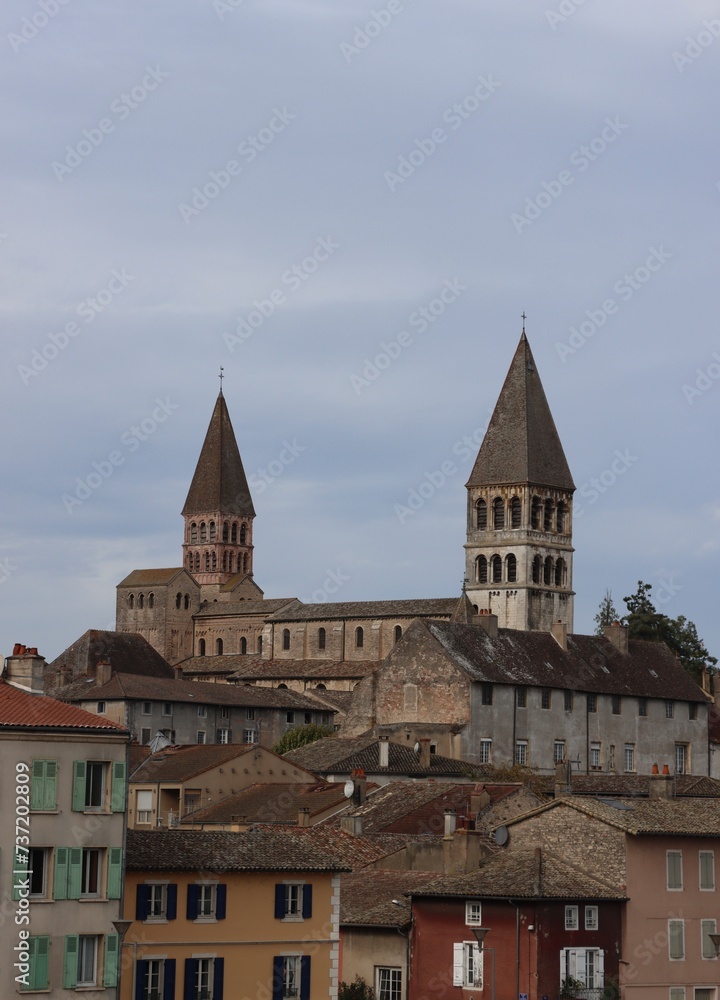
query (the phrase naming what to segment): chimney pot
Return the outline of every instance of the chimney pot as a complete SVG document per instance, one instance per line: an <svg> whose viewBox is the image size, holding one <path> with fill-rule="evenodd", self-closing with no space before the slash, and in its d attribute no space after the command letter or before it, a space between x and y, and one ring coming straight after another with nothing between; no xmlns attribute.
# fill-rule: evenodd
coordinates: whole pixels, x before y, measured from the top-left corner
<svg viewBox="0 0 720 1000"><path fill-rule="evenodd" d="M670 774L668 764L664 764L663 767L662 773L664 776Z"/></svg>
<svg viewBox="0 0 720 1000"><path fill-rule="evenodd" d="M485 609L478 612L478 623L485 631L490 638L496 638L498 634L498 616L494 614L488 609Z"/></svg>
<svg viewBox="0 0 720 1000"><path fill-rule="evenodd" d="M655 775L659 774L659 768L657 763L653 763L651 772L654 776Z"/></svg>
<svg viewBox="0 0 720 1000"><path fill-rule="evenodd" d="M456 828L456 814L454 809L446 809L444 815L444 834L445 838L452 838Z"/></svg>
<svg viewBox="0 0 720 1000"><path fill-rule="evenodd" d="M431 762L430 744L431 742L429 738L419 738L419 767L424 770L429 770Z"/></svg>

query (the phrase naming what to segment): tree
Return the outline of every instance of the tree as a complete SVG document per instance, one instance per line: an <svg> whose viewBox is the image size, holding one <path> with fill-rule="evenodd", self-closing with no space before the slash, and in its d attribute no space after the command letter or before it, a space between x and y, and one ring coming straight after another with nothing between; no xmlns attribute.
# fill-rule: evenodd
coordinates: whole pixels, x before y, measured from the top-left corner
<svg viewBox="0 0 720 1000"><path fill-rule="evenodd" d="M603 636L605 627L619 621L620 616L615 607L610 589L606 589L605 593L599 607L598 612L595 616L594 620L596 623L595 634Z"/></svg>
<svg viewBox="0 0 720 1000"><path fill-rule="evenodd" d="M339 983L338 1000L374 1000L374 992L364 979L357 975L351 984L343 982Z"/></svg>
<svg viewBox="0 0 720 1000"><path fill-rule="evenodd" d="M314 724L304 726L296 727L287 731L280 740L280 741L273 746L273 751L278 754L283 754L289 751L316 741L323 738L334 736L334 731L331 727Z"/></svg>

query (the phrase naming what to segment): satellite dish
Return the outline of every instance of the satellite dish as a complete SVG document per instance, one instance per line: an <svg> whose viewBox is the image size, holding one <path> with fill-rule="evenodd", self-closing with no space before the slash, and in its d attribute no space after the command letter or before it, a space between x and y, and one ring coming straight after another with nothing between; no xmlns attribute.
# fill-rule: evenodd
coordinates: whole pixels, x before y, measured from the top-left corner
<svg viewBox="0 0 720 1000"><path fill-rule="evenodd" d="M494 838L497 845L502 847L507 845L509 841L509 832L506 826L499 826L494 833Z"/></svg>
<svg viewBox="0 0 720 1000"><path fill-rule="evenodd" d="M344 785L344 794L346 798L352 798L355 790L354 782L348 778Z"/></svg>
<svg viewBox="0 0 720 1000"><path fill-rule="evenodd" d="M420 747L420 746L419 742L416 742L413 749L415 753L419 753Z"/></svg>

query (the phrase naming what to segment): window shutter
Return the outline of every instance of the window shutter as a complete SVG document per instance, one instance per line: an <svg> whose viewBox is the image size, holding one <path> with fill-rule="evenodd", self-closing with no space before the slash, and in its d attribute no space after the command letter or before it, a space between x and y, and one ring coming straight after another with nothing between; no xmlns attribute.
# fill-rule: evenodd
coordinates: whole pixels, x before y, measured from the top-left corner
<svg viewBox="0 0 720 1000"><path fill-rule="evenodd" d="M197 959L185 959L184 982L184 1000L195 1000L195 984L197 969Z"/></svg>
<svg viewBox="0 0 720 1000"><path fill-rule="evenodd" d="M310 1000L311 968L311 960L310 956L301 956L301 964L300 1000Z"/></svg>
<svg viewBox="0 0 720 1000"><path fill-rule="evenodd" d="M108 934L105 938L104 969L103 974L103 985L106 987L113 987L117 985L118 973L119 941L119 934Z"/></svg>
<svg viewBox="0 0 720 1000"><path fill-rule="evenodd" d="M163 996L169 1000L174 1000L175 994L176 968L176 959L164 959L164 966L163 991ZM140 997L141 994L137 993L135 996Z"/></svg>
<svg viewBox="0 0 720 1000"><path fill-rule="evenodd" d="M45 760L33 760L31 768L31 783L30 808L33 810L40 810L44 809L45 794L44 790L45 778Z"/></svg>
<svg viewBox="0 0 720 1000"><path fill-rule="evenodd" d="M453 986L462 986L464 983L464 945L461 943L453 943Z"/></svg>
<svg viewBox="0 0 720 1000"><path fill-rule="evenodd" d="M145 995L146 980L148 963L146 960L137 959L135 969L135 997L141 1000ZM138 889L142 887L138 886Z"/></svg>
<svg viewBox="0 0 720 1000"><path fill-rule="evenodd" d="M27 881L28 875L28 871L29 849L22 846L16 846L13 852L12 895L12 900L19 900L20 896L21 883Z"/></svg>
<svg viewBox="0 0 720 1000"><path fill-rule="evenodd" d="M149 907L149 886L139 883L136 887L136 908L135 919L139 921L143 921L147 919Z"/></svg>
<svg viewBox="0 0 720 1000"><path fill-rule="evenodd" d="M108 855L107 899L120 899L122 894L122 848L109 848Z"/></svg>
<svg viewBox="0 0 720 1000"><path fill-rule="evenodd" d="M112 765L111 806L111 812L124 812L126 807L126 765L125 761L115 761Z"/></svg>
<svg viewBox="0 0 720 1000"><path fill-rule="evenodd" d="M312 917L312 892L313 888L312 884L307 883L303 885L302 894L302 915L304 919L308 919Z"/></svg>
<svg viewBox="0 0 720 1000"><path fill-rule="evenodd" d="M216 909L215 916L217 920L225 919L226 913L227 885L225 884L218 884L216 887Z"/></svg>
<svg viewBox="0 0 720 1000"><path fill-rule="evenodd" d="M177 916L177 884L171 884L173 883L167 885L166 908L166 916L168 920L174 920Z"/></svg>
<svg viewBox="0 0 720 1000"><path fill-rule="evenodd" d="M213 1000L223 1000L224 976L224 958L220 957L216 957L213 962Z"/></svg>
<svg viewBox="0 0 720 1000"><path fill-rule="evenodd" d="M29 978L29 988L37 990L47 989L49 984L49 948L50 940L49 936L36 936L29 938L29 963L30 967Z"/></svg>
<svg viewBox="0 0 720 1000"><path fill-rule="evenodd" d="M73 780L72 807L73 811L84 811L85 807L87 765L87 761L75 761L73 764Z"/></svg>
<svg viewBox="0 0 720 1000"><path fill-rule="evenodd" d="M604 950L598 950L596 954L597 956L597 987L604 986Z"/></svg>
<svg viewBox="0 0 720 1000"><path fill-rule="evenodd" d="M273 961L272 1000L283 1000L284 994L284 978L283 974L284 970L284 961L282 956L274 956Z"/></svg>
<svg viewBox="0 0 720 1000"><path fill-rule="evenodd" d="M275 919L283 919L286 914L286 888L284 884L275 884Z"/></svg>
<svg viewBox="0 0 720 1000"><path fill-rule="evenodd" d="M63 987L66 989L75 989L77 982L77 975L78 955L79 939L78 935L66 935L65 940L63 978Z"/></svg>
<svg viewBox="0 0 720 1000"><path fill-rule="evenodd" d="M186 916L188 920L196 920L198 915L199 893L199 887L195 884L189 884L187 888L187 907Z"/></svg>
<svg viewBox="0 0 720 1000"><path fill-rule="evenodd" d="M475 943L472 945L473 951L474 987L484 988L484 976L483 955L478 944Z"/></svg>
<svg viewBox="0 0 720 1000"><path fill-rule="evenodd" d="M68 898L67 894L68 882L68 859L69 849L64 847L56 847L54 861L54 875L53 898L57 900L63 900Z"/></svg>
<svg viewBox="0 0 720 1000"><path fill-rule="evenodd" d="M576 970L574 974L577 979L584 985L587 985L587 976L586 949L576 949L575 954Z"/></svg>
<svg viewBox="0 0 720 1000"><path fill-rule="evenodd" d="M82 869L83 853L82 848L70 848L69 853L68 868L67 899L79 899L81 894Z"/></svg>
<svg viewBox="0 0 720 1000"><path fill-rule="evenodd" d="M45 771L43 805L39 808L49 811L55 810L57 805L57 784L58 762L55 760L47 760L45 763Z"/></svg>

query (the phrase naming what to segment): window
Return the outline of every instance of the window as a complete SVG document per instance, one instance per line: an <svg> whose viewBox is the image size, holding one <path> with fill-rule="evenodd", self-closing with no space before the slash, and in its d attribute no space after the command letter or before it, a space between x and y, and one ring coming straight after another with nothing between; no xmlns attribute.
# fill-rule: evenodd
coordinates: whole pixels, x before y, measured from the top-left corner
<svg viewBox="0 0 720 1000"><path fill-rule="evenodd" d="M220 711L220 718L223 720L229 720L230 716L230 710L229 706L221 706Z"/></svg>
<svg viewBox="0 0 720 1000"><path fill-rule="evenodd" d="M188 885L186 915L188 920L220 920L225 918L226 910L226 885L221 883L199 882Z"/></svg>
<svg viewBox="0 0 720 1000"><path fill-rule="evenodd" d="M521 708L525 708L527 704L527 689L524 687L518 687L516 690L516 697L517 707Z"/></svg>
<svg viewBox="0 0 720 1000"><path fill-rule="evenodd" d="M376 967L375 984L375 990L376 1000L401 1000L402 996L402 973L400 968L388 967Z"/></svg>
<svg viewBox="0 0 720 1000"><path fill-rule="evenodd" d="M295 720L295 713L292 711L287 711L286 714L286 722L289 724L294 724Z"/></svg>
<svg viewBox="0 0 720 1000"><path fill-rule="evenodd" d="M105 762L85 761L75 761L73 765L73 790L72 807L74 811L106 811L119 812L125 812L126 766L124 761ZM110 776L110 788L106 787Z"/></svg>
<svg viewBox="0 0 720 1000"><path fill-rule="evenodd" d="M547 585L551 585L553 578L553 560L551 556L547 556L545 559L543 571L543 582Z"/></svg>
<svg viewBox="0 0 720 1000"><path fill-rule="evenodd" d="M666 851L667 890L682 890L683 886L682 861L682 851Z"/></svg>
<svg viewBox="0 0 720 1000"><path fill-rule="evenodd" d="M497 530L505 528L505 510L503 500L499 497L494 499L492 507L493 511L493 527Z"/></svg>
<svg viewBox="0 0 720 1000"><path fill-rule="evenodd" d="M590 745L590 770L602 770L601 747L601 743L597 742L592 742Z"/></svg>
<svg viewBox="0 0 720 1000"><path fill-rule="evenodd" d="M48 891L48 876L50 860L50 848L45 848L31 847L29 851L28 866L28 875L30 879L30 887L29 885L30 896L38 898L46 898Z"/></svg>
<svg viewBox="0 0 720 1000"><path fill-rule="evenodd" d="M690 774L690 748L688 744L683 744L679 743L675 745L675 774Z"/></svg>
<svg viewBox="0 0 720 1000"><path fill-rule="evenodd" d="M290 955L273 957L273 981L272 1000L310 1000L310 956Z"/></svg>
<svg viewBox="0 0 720 1000"><path fill-rule="evenodd" d="M142 715L152 715L152 703L149 701L144 701L142 704Z"/></svg>
<svg viewBox="0 0 720 1000"><path fill-rule="evenodd" d="M243 733L243 743L248 744L254 744L258 742L258 734L256 730L249 729L245 729Z"/></svg>
<svg viewBox="0 0 720 1000"><path fill-rule="evenodd" d="M685 956L684 927L684 921L679 919L673 919L668 921L668 936L669 958L676 961L684 960Z"/></svg>
<svg viewBox="0 0 720 1000"><path fill-rule="evenodd" d="M542 505L542 501L539 497L535 496L532 498L531 509L531 529L540 529Z"/></svg>
<svg viewBox="0 0 720 1000"><path fill-rule="evenodd" d="M175 599L175 607L176 609L180 609L182 604L182 595L181 593L177 593Z"/></svg>
<svg viewBox="0 0 720 1000"><path fill-rule="evenodd" d="M476 509L476 528L484 531L487 527L487 505L484 499L477 500Z"/></svg>
<svg viewBox="0 0 720 1000"><path fill-rule="evenodd" d="M198 656L206 656L206 639L200 638L198 644Z"/></svg>
<svg viewBox="0 0 720 1000"><path fill-rule="evenodd" d="M204 745L206 742L206 730L198 730L196 734L196 743L199 745Z"/></svg>
<svg viewBox="0 0 720 1000"><path fill-rule="evenodd" d="M556 531L559 533L563 533L565 529L566 513L565 503L563 501L559 501L556 510Z"/></svg>
<svg viewBox="0 0 720 1000"><path fill-rule="evenodd" d="M205 718L207 715L207 705L197 705L197 713L198 717Z"/></svg>
<svg viewBox="0 0 720 1000"><path fill-rule="evenodd" d="M356 648L362 648L364 643L364 631L362 627L357 627L355 631L355 642Z"/></svg>
<svg viewBox="0 0 720 1000"><path fill-rule="evenodd" d="M490 764L492 759L492 739L481 739L480 743L479 764Z"/></svg>
<svg viewBox="0 0 720 1000"><path fill-rule="evenodd" d="M597 712L597 694L588 694L586 697L587 708L587 712L592 714Z"/></svg>
<svg viewBox="0 0 720 1000"><path fill-rule="evenodd" d="M216 641L216 655L223 655L223 639L219 637Z"/></svg>
<svg viewBox="0 0 720 1000"><path fill-rule="evenodd" d="M65 946L63 980L63 988L70 989L86 986L113 987L117 985L118 969L119 940L117 934L109 934L104 937L97 935L71 935L65 936Z"/></svg>
<svg viewBox="0 0 720 1000"><path fill-rule="evenodd" d="M528 742L525 740L517 740L515 747L515 763L524 766L526 766L528 762Z"/></svg>
<svg viewBox="0 0 720 1000"><path fill-rule="evenodd" d="M282 648L286 651L290 650L290 630L286 628L283 630L282 637Z"/></svg>
<svg viewBox="0 0 720 1000"><path fill-rule="evenodd" d="M567 712L572 712L573 708L573 692L569 690L565 690L564 695L564 710Z"/></svg>
<svg viewBox="0 0 720 1000"><path fill-rule="evenodd" d="M82 850L81 886L80 891L81 897L100 895L100 885L102 858L100 850L95 848Z"/></svg>
<svg viewBox="0 0 720 1000"><path fill-rule="evenodd" d="M642 697L638 699L638 715L641 717L647 717L648 709L647 698Z"/></svg>
<svg viewBox="0 0 720 1000"><path fill-rule="evenodd" d="M482 904L478 901L466 901L466 906L465 923L469 926L482 926Z"/></svg>
<svg viewBox="0 0 720 1000"><path fill-rule="evenodd" d="M706 891L711 891L715 889L714 860L714 851L699 851L699 889Z"/></svg>
<svg viewBox="0 0 720 1000"><path fill-rule="evenodd" d="M674 718L674 701L670 700L666 700L665 705L665 716L668 720Z"/></svg>
<svg viewBox="0 0 720 1000"><path fill-rule="evenodd" d="M224 745L230 744L232 741L232 733L231 729L227 728L219 728L216 732L216 743Z"/></svg>
<svg viewBox="0 0 720 1000"><path fill-rule="evenodd" d="M506 556L506 580L509 582L517 582L517 560L515 555L511 553Z"/></svg>
<svg viewBox="0 0 720 1000"><path fill-rule="evenodd" d="M498 554L491 557L491 568L492 582L497 583L502 582L502 559Z"/></svg>
<svg viewBox="0 0 720 1000"><path fill-rule="evenodd" d="M614 772L616 764L616 756L615 745L611 744L609 748L609 770Z"/></svg>
<svg viewBox="0 0 720 1000"><path fill-rule="evenodd" d="M34 811L52 811L56 809L58 760L36 760L32 760L31 769L30 796L30 808Z"/></svg>
<svg viewBox="0 0 720 1000"><path fill-rule="evenodd" d="M462 986L469 988L481 989L483 985L483 979L482 954L476 942L462 942L453 945L453 985Z"/></svg>
<svg viewBox="0 0 720 1000"><path fill-rule="evenodd" d="M544 509L544 520L543 527L545 532L551 532L553 527L554 513L554 508L553 501L549 498L545 500Z"/></svg>
<svg viewBox="0 0 720 1000"><path fill-rule="evenodd" d="M151 959L147 960L136 960L136 1000L174 1000L175 994L175 979L176 963L175 959Z"/></svg>
<svg viewBox="0 0 720 1000"><path fill-rule="evenodd" d="M488 582L488 568L487 557L480 555L476 561L476 582L484 584Z"/></svg>
<svg viewBox="0 0 720 1000"><path fill-rule="evenodd" d="M481 701L482 705L493 705L493 685L490 683L482 683L481 688Z"/></svg>
<svg viewBox="0 0 720 1000"><path fill-rule="evenodd" d="M670 993L669 1000L686 1000L686 992L684 987L670 987ZM708 1000L714 1000L711 996Z"/></svg>
<svg viewBox="0 0 720 1000"><path fill-rule="evenodd" d="M693 1000L716 1000L717 995L715 987L710 988L706 987L696 987L694 990L694 995Z"/></svg>
<svg viewBox="0 0 720 1000"><path fill-rule="evenodd" d="M698 707L696 703L688 703L688 716L690 721L695 721L698 717Z"/></svg>
<svg viewBox="0 0 720 1000"><path fill-rule="evenodd" d="M397 643L401 640L403 633L402 627L400 625L396 625L394 629L394 642Z"/></svg>
<svg viewBox="0 0 720 1000"><path fill-rule="evenodd" d="M240 640L240 655L247 655L247 638L243 636Z"/></svg>
<svg viewBox="0 0 720 1000"><path fill-rule="evenodd" d="M511 516L511 527L518 530L521 526L522 512L522 507L520 499L517 497L513 497L510 504Z"/></svg>
<svg viewBox="0 0 720 1000"><path fill-rule="evenodd" d="M593 905L589 906L585 906L584 921L585 930L597 930L599 925L598 922L598 907Z"/></svg>
<svg viewBox="0 0 720 1000"><path fill-rule="evenodd" d="M97 706L97 714L105 714L106 710L106 701L98 701Z"/></svg>
<svg viewBox="0 0 720 1000"><path fill-rule="evenodd" d="M563 763L565 759L565 740L554 740L553 755L555 765L559 763Z"/></svg>
<svg viewBox="0 0 720 1000"><path fill-rule="evenodd" d="M326 647L326 632L325 628L320 627L318 631L318 649L323 651Z"/></svg>
<svg viewBox="0 0 720 1000"><path fill-rule="evenodd" d="M621 715L621 699L619 695L612 695L611 700L611 708L612 714L617 715Z"/></svg>
<svg viewBox="0 0 720 1000"><path fill-rule="evenodd" d="M624 747L624 768L625 772L635 772L635 745L627 742Z"/></svg>
<svg viewBox="0 0 720 1000"><path fill-rule="evenodd" d="M275 884L275 918L282 920L294 920L309 919L312 915L312 885L308 883L289 882Z"/></svg>
<svg viewBox="0 0 720 1000"><path fill-rule="evenodd" d="M541 709L551 709L551 690L548 688L543 688L541 692Z"/></svg>
<svg viewBox="0 0 720 1000"><path fill-rule="evenodd" d="M562 558L559 558L556 563L555 568L555 574L554 578L555 586L560 587L564 586L566 581L565 562Z"/></svg>
<svg viewBox="0 0 720 1000"><path fill-rule="evenodd" d="M222 1000L224 981L224 959L219 957L195 957L185 960L185 979L183 997L187 1000ZM175 994L169 994L171 1000Z"/></svg>
<svg viewBox="0 0 720 1000"><path fill-rule="evenodd" d="M152 790L138 790L136 793L136 824L150 824L152 821Z"/></svg>
<svg viewBox="0 0 720 1000"><path fill-rule="evenodd" d="M561 951L561 959L560 968L561 982L578 983L587 988L600 990L604 985L604 952L598 949L588 948L566 948Z"/></svg>
<svg viewBox="0 0 720 1000"><path fill-rule="evenodd" d="M153 609L154 605L154 593L150 593L148 597L148 607Z"/></svg>
<svg viewBox="0 0 720 1000"><path fill-rule="evenodd" d="M26 990L46 990L49 986L49 956L50 936L30 936L28 940L28 961L29 967Z"/></svg>
<svg viewBox="0 0 720 1000"><path fill-rule="evenodd" d="M542 560L540 556L536 555L533 560L532 567L532 583L540 583L542 575Z"/></svg>
<svg viewBox="0 0 720 1000"><path fill-rule="evenodd" d="M135 599L133 594L128 595L128 606L130 609L134 609L134 605Z"/></svg>
<svg viewBox="0 0 720 1000"><path fill-rule="evenodd" d="M710 937L716 933L716 923L715 919L702 919L701 924L702 948L702 958L716 960L717 956L715 947Z"/></svg>
<svg viewBox="0 0 720 1000"><path fill-rule="evenodd" d="M138 598L138 607L139 609L143 609L144 605L144 595L139 593Z"/></svg>
<svg viewBox="0 0 720 1000"><path fill-rule="evenodd" d="M565 930L578 930L579 924L578 906L574 905L565 906Z"/></svg>

